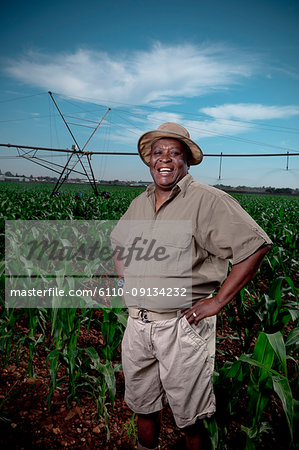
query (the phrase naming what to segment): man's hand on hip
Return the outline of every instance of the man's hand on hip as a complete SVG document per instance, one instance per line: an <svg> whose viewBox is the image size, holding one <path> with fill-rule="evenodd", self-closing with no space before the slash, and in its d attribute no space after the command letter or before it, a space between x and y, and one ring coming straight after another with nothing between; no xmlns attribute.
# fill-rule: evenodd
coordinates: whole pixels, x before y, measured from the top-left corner
<svg viewBox="0 0 299 450"><path fill-rule="evenodd" d="M198 324L199 320L219 313L224 306L233 299L236 294L254 277L265 255L271 248L268 244L260 248L250 256L241 262L233 266L228 276L219 290L216 296L209 298L205 298L198 301L189 309L184 311L183 313L186 317L189 323L193 323Z"/></svg>
<svg viewBox="0 0 299 450"><path fill-rule="evenodd" d="M185 316L189 323L194 323L196 326L200 320L206 317L212 316L217 314L222 310L222 306L217 300L217 296L202 299L198 301L190 308L186 310L182 313L182 316Z"/></svg>

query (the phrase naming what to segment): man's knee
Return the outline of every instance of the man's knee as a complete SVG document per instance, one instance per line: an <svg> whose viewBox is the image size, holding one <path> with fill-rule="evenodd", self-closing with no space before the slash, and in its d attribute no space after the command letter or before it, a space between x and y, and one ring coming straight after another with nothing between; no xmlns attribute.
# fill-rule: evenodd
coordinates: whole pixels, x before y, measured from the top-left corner
<svg viewBox="0 0 299 450"><path fill-rule="evenodd" d="M187 449L191 449L195 448L199 449L210 450L211 446L210 440L208 432L204 426L203 420L197 420L194 424L183 428L183 432L185 433L186 439L186 445Z"/></svg>
<svg viewBox="0 0 299 450"><path fill-rule="evenodd" d="M161 411L160 411L149 414L138 414L137 417L138 439L138 449L143 450L152 449L156 449L158 445L158 439L160 431L161 423Z"/></svg>

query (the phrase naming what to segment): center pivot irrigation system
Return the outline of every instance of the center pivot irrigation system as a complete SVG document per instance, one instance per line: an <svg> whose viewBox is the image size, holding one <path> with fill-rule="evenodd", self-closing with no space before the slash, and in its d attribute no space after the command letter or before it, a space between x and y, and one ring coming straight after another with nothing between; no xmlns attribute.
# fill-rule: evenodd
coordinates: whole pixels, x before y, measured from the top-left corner
<svg viewBox="0 0 299 450"><path fill-rule="evenodd" d="M138 155L138 152L111 152L85 151L86 147L110 111L112 110L109 106L104 115L95 127L91 127L93 131L81 149L69 125L78 125L71 122L67 122L57 103L54 98L53 93L49 91L50 96L74 142L71 149L50 148L42 147L7 144L0 144L0 147L16 148L18 152L18 157L23 158L59 174L58 179L52 191L52 195L57 194L61 186L69 177L72 172L86 177L95 194L98 195L97 184L92 167L91 160L91 155ZM223 151L219 154L204 154L205 157L219 157L219 172L218 179L221 180L222 162L222 157L245 157L286 156L286 170L289 170L289 156L298 156L299 152L290 153L289 151L285 153L265 154L223 154ZM47 151L65 153L69 154L68 158L65 165L55 163L39 156L39 151ZM79 165L79 171L76 165Z"/></svg>
<svg viewBox="0 0 299 450"><path fill-rule="evenodd" d="M69 126L72 122L67 122L57 103L54 98L53 93L49 91L48 92L56 107L74 142L71 149L65 149L30 146L7 144L0 144L1 147L12 147L17 149L19 157L23 158L59 174L58 179L53 189L52 194L53 195L57 193L62 185L69 177L72 172L86 177L95 194L98 195L97 184L92 167L91 160L91 155L135 155L138 153L85 151L86 146L99 128L111 109L109 106L107 110L92 132L82 148L79 145L74 135ZM47 151L65 153L70 154L65 165L59 164L38 156L38 151ZM80 165L79 170L75 167L79 164Z"/></svg>

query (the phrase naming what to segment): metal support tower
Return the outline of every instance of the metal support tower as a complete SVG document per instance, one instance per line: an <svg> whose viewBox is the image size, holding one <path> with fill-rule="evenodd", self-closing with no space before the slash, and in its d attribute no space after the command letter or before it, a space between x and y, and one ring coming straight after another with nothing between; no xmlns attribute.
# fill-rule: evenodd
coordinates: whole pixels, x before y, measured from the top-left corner
<svg viewBox="0 0 299 450"><path fill-rule="evenodd" d="M61 172L52 192L52 194L57 193L62 185L68 178L75 168L78 163L80 164L84 174L87 178L95 194L98 195L98 191L96 181L92 167L90 155L86 152L84 150L91 139L100 126L103 121L111 109L112 108L108 108L106 112L84 145L82 149L80 147L76 139L64 117L53 96L52 92L48 92L56 107L73 140L75 144L73 147L73 151L70 155L66 163ZM73 165L71 167L71 160Z"/></svg>

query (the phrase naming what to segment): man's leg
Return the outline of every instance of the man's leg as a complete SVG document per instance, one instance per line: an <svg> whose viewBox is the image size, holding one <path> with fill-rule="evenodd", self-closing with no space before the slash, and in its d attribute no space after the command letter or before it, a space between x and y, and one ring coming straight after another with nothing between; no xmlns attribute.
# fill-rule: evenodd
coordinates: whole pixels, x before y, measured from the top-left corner
<svg viewBox="0 0 299 450"><path fill-rule="evenodd" d="M185 432L186 444L186 450L210 450L211 446L209 437L207 431L204 426L202 421L200 420L193 425L184 428L183 431Z"/></svg>
<svg viewBox="0 0 299 450"><path fill-rule="evenodd" d="M138 438L139 443L144 447L150 449L155 449L158 445L158 439L160 431L161 423L161 411L157 412L143 415L144 414L138 414L137 418Z"/></svg>

